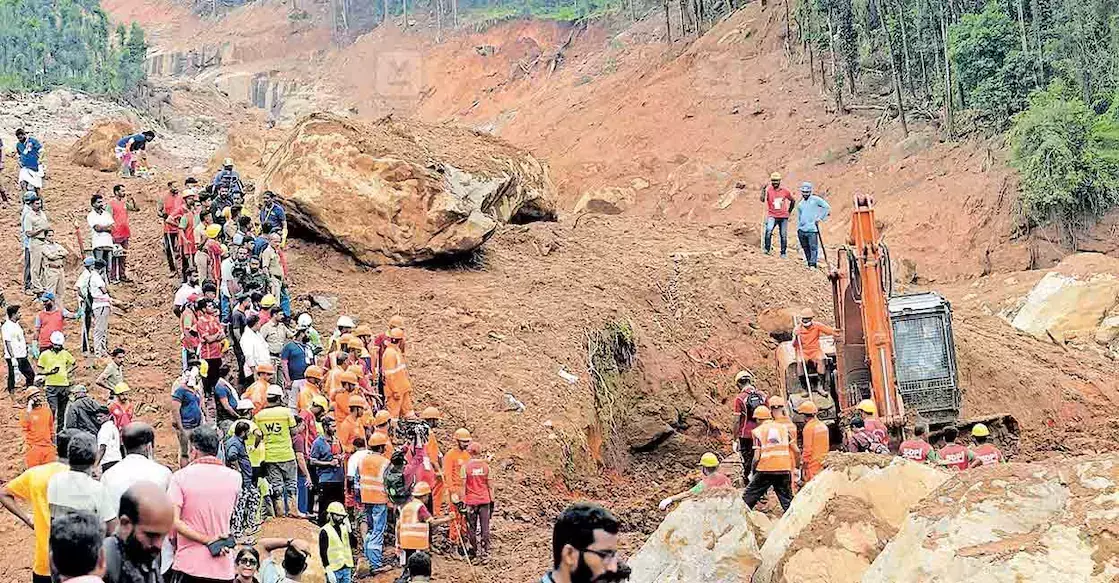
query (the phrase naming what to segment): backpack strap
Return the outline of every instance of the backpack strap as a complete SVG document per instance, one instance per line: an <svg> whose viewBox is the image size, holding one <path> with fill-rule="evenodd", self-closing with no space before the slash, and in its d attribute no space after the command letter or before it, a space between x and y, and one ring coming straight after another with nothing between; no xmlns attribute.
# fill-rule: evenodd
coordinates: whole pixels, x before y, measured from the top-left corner
<svg viewBox="0 0 1119 583"><path fill-rule="evenodd" d="M120 583L122 579L122 556L119 539L115 536L110 536L105 539L103 546L106 564L106 572L103 580L107 583Z"/></svg>

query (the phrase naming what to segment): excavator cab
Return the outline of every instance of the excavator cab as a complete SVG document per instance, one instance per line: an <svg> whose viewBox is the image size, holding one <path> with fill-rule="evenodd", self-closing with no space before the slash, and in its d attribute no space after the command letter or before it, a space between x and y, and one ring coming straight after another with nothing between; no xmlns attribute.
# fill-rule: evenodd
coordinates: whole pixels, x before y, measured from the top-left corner
<svg viewBox="0 0 1119 583"><path fill-rule="evenodd" d="M839 416L838 400L836 394L836 364L834 339L828 336L821 336L820 345L825 357L825 371L817 371L813 362L805 362L799 359L792 341L780 342L775 354L777 378L785 381L779 389L788 403L787 409L790 417L799 429L806 423L804 416L796 412L796 407L806 400L812 400L818 407L817 418L829 427L834 443L838 443L842 433L837 423Z"/></svg>

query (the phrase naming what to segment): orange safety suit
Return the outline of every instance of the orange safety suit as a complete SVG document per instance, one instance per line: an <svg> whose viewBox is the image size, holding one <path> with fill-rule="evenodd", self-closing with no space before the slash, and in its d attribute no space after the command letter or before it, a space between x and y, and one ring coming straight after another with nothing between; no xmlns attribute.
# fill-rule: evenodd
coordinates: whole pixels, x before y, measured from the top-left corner
<svg viewBox="0 0 1119 583"><path fill-rule="evenodd" d="M388 459L380 454L371 452L362 459L358 469L359 480L360 500L363 504L387 504L388 500L384 482L385 473L390 464Z"/></svg>
<svg viewBox="0 0 1119 583"><path fill-rule="evenodd" d="M261 379L257 379L246 389L241 398L251 400L254 405L254 416L262 410L267 403L267 390L269 383Z"/></svg>
<svg viewBox="0 0 1119 583"><path fill-rule="evenodd" d="M446 501L445 477L437 470L435 482L432 486L432 501L433 515L440 518L444 513L444 508ZM438 442L433 432L429 434L429 438L424 448L428 458L434 466L439 465L441 470L441 454Z"/></svg>
<svg viewBox="0 0 1119 583"><path fill-rule="evenodd" d="M349 414L349 401L350 397L358 393L348 390L341 388L331 395L330 399L333 403L334 407L334 416L336 420L345 419Z"/></svg>
<svg viewBox="0 0 1119 583"><path fill-rule="evenodd" d="M399 348L392 344L388 344L385 348L381 363L384 379L385 405L392 418L398 418L414 411L411 394L412 388L405 359Z"/></svg>
<svg viewBox="0 0 1119 583"><path fill-rule="evenodd" d="M345 372L345 369L341 367L329 368L325 373L323 387L329 400L333 398L335 393L341 389L341 383L338 377Z"/></svg>
<svg viewBox="0 0 1119 583"><path fill-rule="evenodd" d="M384 425L379 427L374 428L371 437L375 435L379 434L385 437L387 442L385 448L385 457L391 459L395 449L388 432L388 425Z"/></svg>
<svg viewBox="0 0 1119 583"><path fill-rule="evenodd" d="M795 330L796 338L795 343L800 350L802 357L806 360L819 360L822 356L822 352L820 346L820 336L825 334L831 336L835 336L838 332L834 328L818 322L813 322L811 326L806 327L802 324L798 325Z"/></svg>
<svg viewBox="0 0 1119 583"><path fill-rule="evenodd" d="M353 443L355 439L359 437L365 440L365 425L362 418L355 418L351 416L347 416L343 421L338 424L337 431L337 438L342 447L343 451L348 454L352 454L355 450Z"/></svg>
<svg viewBox="0 0 1119 583"><path fill-rule="evenodd" d="M827 426L814 417L806 423L803 429L803 452L802 457L803 479L805 483L809 481L822 470L822 462L830 448L830 434Z"/></svg>
<svg viewBox="0 0 1119 583"><path fill-rule="evenodd" d="M752 431L757 461L756 472L791 472L796 468L795 455L797 446L792 439L787 426L769 419Z"/></svg>
<svg viewBox="0 0 1119 583"><path fill-rule="evenodd" d="M55 425L54 417L50 408L44 405L39 405L29 412L25 411L21 418L20 424L28 447L25 457L26 468L29 468L50 463L57 459L56 449L53 440L54 436L53 432Z"/></svg>
<svg viewBox="0 0 1119 583"><path fill-rule="evenodd" d="M459 496L459 492L463 491L464 487L462 475L462 469L471 458L469 453L456 447L445 455L443 461L443 473L445 480L445 488L453 494L452 502ZM457 544L466 533L466 523L465 516L459 512L457 507L452 503L450 507L452 518L449 529L449 539Z"/></svg>
<svg viewBox="0 0 1119 583"><path fill-rule="evenodd" d="M313 399L318 396L323 396L319 387L314 384L313 380L308 378L301 389L297 399L297 409L302 410L309 411L312 404Z"/></svg>

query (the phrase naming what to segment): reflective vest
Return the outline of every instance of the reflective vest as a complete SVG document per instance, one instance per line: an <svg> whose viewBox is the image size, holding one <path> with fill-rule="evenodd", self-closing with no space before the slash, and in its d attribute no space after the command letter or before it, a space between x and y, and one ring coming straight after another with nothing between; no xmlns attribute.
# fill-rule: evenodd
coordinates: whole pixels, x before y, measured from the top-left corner
<svg viewBox="0 0 1119 583"><path fill-rule="evenodd" d="M973 449L972 451L976 459L980 460L981 464L979 465L994 465L1002 461L1002 457L1001 453L993 444L985 443Z"/></svg>
<svg viewBox="0 0 1119 583"><path fill-rule="evenodd" d="M756 470L768 472L792 472L794 465L791 449L790 435L787 426L768 420L753 431L753 435L758 463Z"/></svg>
<svg viewBox="0 0 1119 583"><path fill-rule="evenodd" d="M932 450L932 446L923 440L914 440L905 440L899 447L899 455L906 459L917 462L926 462Z"/></svg>
<svg viewBox="0 0 1119 583"><path fill-rule="evenodd" d="M424 503L414 498L401 509L398 525L398 542L401 548L407 550L425 550L429 548L429 523L419 520L419 511Z"/></svg>
<svg viewBox="0 0 1119 583"><path fill-rule="evenodd" d="M938 465L948 468L959 470L965 470L969 468L968 451L966 447L958 444L953 443L941 448L938 452Z"/></svg>
<svg viewBox="0 0 1119 583"><path fill-rule="evenodd" d="M384 474L389 465L389 460L380 454L374 453L368 453L361 462L359 469L360 499L363 504L387 504L388 500L384 483Z"/></svg>
<svg viewBox="0 0 1119 583"><path fill-rule="evenodd" d="M328 564L324 567L327 572L335 572L341 569L354 567L353 556L348 543L350 538L350 527L348 519L343 521L337 531L330 521L322 527L322 531L326 533L328 542L327 551Z"/></svg>

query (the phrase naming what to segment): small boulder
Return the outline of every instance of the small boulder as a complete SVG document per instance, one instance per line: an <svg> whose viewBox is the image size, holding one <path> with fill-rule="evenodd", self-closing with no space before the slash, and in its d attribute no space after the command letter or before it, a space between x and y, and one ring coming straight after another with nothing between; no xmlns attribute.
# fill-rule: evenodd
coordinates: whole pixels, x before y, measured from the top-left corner
<svg viewBox="0 0 1119 583"><path fill-rule="evenodd" d="M580 198L573 209L575 213L590 213L612 215L620 214L632 206L635 201L635 192L633 188L625 187L606 187L598 190L585 192Z"/></svg>
<svg viewBox="0 0 1119 583"><path fill-rule="evenodd" d="M780 341L786 341L791 340L796 318L802 308L789 306L777 308L768 308L761 311L758 315L757 320L758 326L772 337Z"/></svg>
<svg viewBox="0 0 1119 583"><path fill-rule="evenodd" d="M93 127L70 148L70 159L72 163L104 172L111 172L119 169L120 163L115 156L114 149L118 140L125 136L136 132L135 126L129 122L121 120L99 122Z"/></svg>

